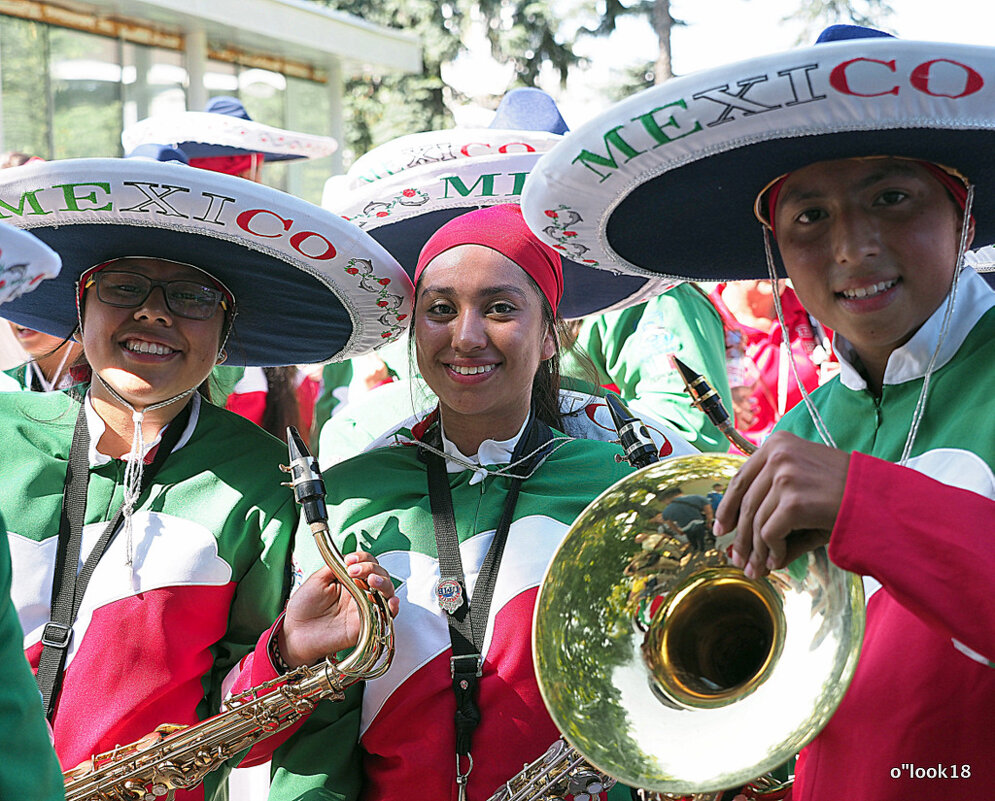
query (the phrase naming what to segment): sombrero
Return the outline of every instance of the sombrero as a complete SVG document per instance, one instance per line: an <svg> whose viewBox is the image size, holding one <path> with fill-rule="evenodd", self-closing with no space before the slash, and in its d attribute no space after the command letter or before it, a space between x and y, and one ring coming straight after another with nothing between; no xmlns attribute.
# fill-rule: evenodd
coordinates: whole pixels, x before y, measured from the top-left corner
<svg viewBox="0 0 995 801"><path fill-rule="evenodd" d="M172 260L200 267L226 286L234 295L237 313L227 347L233 364L272 366L350 359L398 337L408 324L413 292L411 282L395 260L363 231L327 211L275 189L237 178L173 163L139 159L82 159L42 163L0 172L0 214L16 226L27 229L62 256L61 275L4 307L4 316L25 326L64 338L76 328L75 283L84 270L117 257L140 256Z"/></svg>
<svg viewBox="0 0 995 801"><path fill-rule="evenodd" d="M58 276L61 264L59 255L35 236L7 224L0 224L0 304L4 304L36 289L42 281ZM4 317L10 310L10 306L3 309Z"/></svg>
<svg viewBox="0 0 995 801"><path fill-rule="evenodd" d="M190 159L246 155L260 153L265 161L284 161L324 157L335 151L338 143L331 137L300 133L265 125L251 120L242 103L235 98L224 96L210 99L203 112L186 111L149 117L125 128L122 134L122 141L125 151L129 153L142 144L169 145L178 148Z"/></svg>
<svg viewBox="0 0 995 801"><path fill-rule="evenodd" d="M830 29L815 46L749 60L680 77L634 95L577 129L541 158L527 180L522 201L527 223L549 244L563 242L565 231L549 222L567 214L572 221L570 241L598 262L613 263L629 274L712 280L758 279L767 276L760 224L754 216L755 197L775 178L813 162L874 155L914 158L953 168L976 185L975 209L990 209L995 190L995 48L901 40L866 29L843 26ZM995 243L995 214L978 217L975 242Z"/></svg>
<svg viewBox="0 0 995 801"><path fill-rule="evenodd" d="M965 254L964 263L971 267L983 277L989 285L995 288L995 246L989 245L975 250L969 251Z"/></svg>
<svg viewBox="0 0 995 801"><path fill-rule="evenodd" d="M393 254L410 276L414 271L420 250L434 232L451 219L469 211L493 205L518 202L527 176L542 154L562 141L561 134L529 128L531 117L557 129L562 118L549 112L550 97L533 89L549 101L543 104L536 95L529 95L526 104L513 100L526 90L514 90L501 101L515 109L498 109L496 118L503 124L517 124L519 128L456 129L406 136L375 149L355 163L344 180L337 177L328 187L322 204L361 227ZM563 257L564 291L559 314L568 319L634 305L666 290L675 282L621 275L608 271L588 268L602 266L569 238L570 218L565 214L559 221L567 233L553 244Z"/></svg>

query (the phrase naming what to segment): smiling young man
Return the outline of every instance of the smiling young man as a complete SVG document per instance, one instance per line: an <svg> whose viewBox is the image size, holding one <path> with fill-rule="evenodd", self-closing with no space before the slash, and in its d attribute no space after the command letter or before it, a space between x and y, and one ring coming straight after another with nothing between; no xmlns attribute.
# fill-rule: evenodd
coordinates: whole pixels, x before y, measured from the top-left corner
<svg viewBox="0 0 995 801"><path fill-rule="evenodd" d="M729 484L717 513L715 535L736 531L731 558L759 581L775 568L818 569L812 552L825 546L834 564L863 576L868 599L865 637L852 682L825 728L801 751L793 797L797 801L988 798L995 783L991 723L995 710L995 471L995 294L963 260L966 247L995 241L992 199L995 188L995 48L901 41L867 29L834 25L813 46L679 78L634 97L589 125L586 137L546 158L525 188L525 217L538 228L545 210L577 197L577 238L602 259L607 251L629 269L700 279L788 277L807 310L834 332L841 373L792 410ZM622 136L632 154L625 164L593 156ZM592 166L621 173L612 183L587 176ZM765 228L766 265L756 217Z"/></svg>

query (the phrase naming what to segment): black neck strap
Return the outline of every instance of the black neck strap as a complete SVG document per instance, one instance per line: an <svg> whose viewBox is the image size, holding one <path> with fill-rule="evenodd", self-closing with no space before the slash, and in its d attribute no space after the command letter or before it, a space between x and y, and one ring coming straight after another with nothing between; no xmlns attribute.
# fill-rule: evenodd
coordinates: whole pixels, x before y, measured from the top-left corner
<svg viewBox="0 0 995 801"><path fill-rule="evenodd" d="M477 579L472 599L467 599L451 492L444 459L436 453L423 449L422 453L427 463L429 492L441 577L437 590L438 603L447 611L452 646L451 671L457 705L455 721L456 727L457 778L463 796L469 768L463 773L459 759L470 755L472 733L480 721L480 712L475 699L477 680L481 675L483 642L493 593L499 568L522 482L522 478L511 478L501 518ZM528 475L548 456L553 435L549 427L532 415L514 450L511 460L514 472ZM437 426L429 432L426 442L441 450L441 434ZM524 462L517 465L527 454L533 455Z"/></svg>
<svg viewBox="0 0 995 801"><path fill-rule="evenodd" d="M80 405L70 450L64 490L50 607L50 621L45 625L41 639L43 646L36 678L42 696L46 716L51 719L61 685L63 668L72 636L72 631L87 585L99 561L116 535L123 518L123 503L93 548L82 568L77 572L80 559L89 477L89 435L84 401ZM187 426L190 414L190 403L186 403L164 431L155 458L143 471L141 492L150 485L154 477L176 445Z"/></svg>

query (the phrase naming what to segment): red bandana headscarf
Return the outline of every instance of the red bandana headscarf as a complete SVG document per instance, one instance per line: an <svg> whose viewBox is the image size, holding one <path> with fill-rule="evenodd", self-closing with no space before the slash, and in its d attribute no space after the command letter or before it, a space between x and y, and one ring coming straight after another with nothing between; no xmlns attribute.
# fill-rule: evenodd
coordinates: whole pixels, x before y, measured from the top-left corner
<svg viewBox="0 0 995 801"><path fill-rule="evenodd" d="M426 243L420 254L414 276L416 285L423 270L438 255L457 246L472 244L480 245L499 252L520 266L536 283L555 313L563 293L562 260L555 250L538 240L526 224L517 204L502 204L481 209L461 215L440 228Z"/></svg>

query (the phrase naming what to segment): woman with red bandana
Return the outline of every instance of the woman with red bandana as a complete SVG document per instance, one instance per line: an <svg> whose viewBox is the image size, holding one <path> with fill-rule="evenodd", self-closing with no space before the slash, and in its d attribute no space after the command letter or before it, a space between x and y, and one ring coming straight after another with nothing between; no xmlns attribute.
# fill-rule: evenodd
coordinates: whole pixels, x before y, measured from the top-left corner
<svg viewBox="0 0 995 801"><path fill-rule="evenodd" d="M629 471L613 444L564 437L559 419L557 305L564 290L560 256L529 232L516 205L500 205L464 214L441 227L422 249L417 265L412 344L421 374L439 399L437 407L413 428L396 431L393 445L366 452L325 471L332 530L347 549L355 544L377 555L396 583L400 602L394 663L383 677L351 689L344 705L321 705L305 726L274 754L272 801L334 793L346 799L455 798L486 799L559 737L539 695L531 657L531 618L539 583L551 556L574 519L594 497ZM294 555L306 573L320 566L319 557L301 540Z"/></svg>

